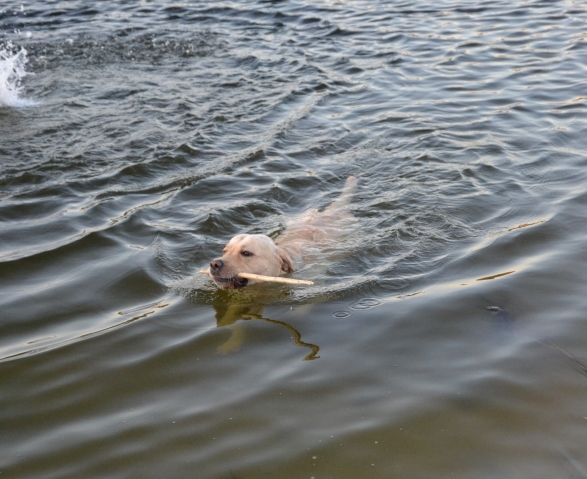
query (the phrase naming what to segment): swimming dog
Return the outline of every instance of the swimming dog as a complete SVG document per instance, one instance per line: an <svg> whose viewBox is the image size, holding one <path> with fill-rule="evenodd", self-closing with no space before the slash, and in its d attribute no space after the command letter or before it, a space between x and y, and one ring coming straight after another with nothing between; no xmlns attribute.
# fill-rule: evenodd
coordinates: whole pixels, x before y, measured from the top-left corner
<svg viewBox="0 0 587 479"><path fill-rule="evenodd" d="M357 185L356 179L351 176L346 181L342 194L322 212L311 210L289 222L284 232L274 240L268 236L260 234L240 234L232 238L225 247L222 256L211 261L209 272L215 283L221 288L236 289L259 281L237 277L242 272L268 276L276 276L294 272L294 266L302 263L308 252L327 248L329 244L339 239L347 224L355 218L344 209L351 201Z"/></svg>

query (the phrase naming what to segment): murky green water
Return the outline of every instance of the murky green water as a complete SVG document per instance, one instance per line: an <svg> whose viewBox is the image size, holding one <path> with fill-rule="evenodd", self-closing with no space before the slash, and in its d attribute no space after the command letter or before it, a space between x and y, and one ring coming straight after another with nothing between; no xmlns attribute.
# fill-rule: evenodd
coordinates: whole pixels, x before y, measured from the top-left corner
<svg viewBox="0 0 587 479"><path fill-rule="evenodd" d="M342 1L304 2L138 2L125 7L109 0L90 5L80 1L23 3L7 1L0 10L0 478L404 478L587 477L587 294L587 220L587 5L571 1L384 3ZM295 276L316 281L313 287L253 286L234 292L218 291L210 280L198 273L237 232L279 234L288 218L330 204L351 174L361 182L351 209L359 225L333 256L319 258Z"/></svg>

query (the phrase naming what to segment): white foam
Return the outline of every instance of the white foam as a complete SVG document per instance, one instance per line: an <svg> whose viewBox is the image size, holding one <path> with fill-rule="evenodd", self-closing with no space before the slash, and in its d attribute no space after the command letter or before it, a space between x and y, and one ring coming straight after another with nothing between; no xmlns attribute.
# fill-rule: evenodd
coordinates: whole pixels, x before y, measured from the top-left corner
<svg viewBox="0 0 587 479"><path fill-rule="evenodd" d="M22 48L18 52L10 42L4 45L0 45L0 107L4 106L15 107L31 106L37 104L32 100L19 97L22 90L22 78L27 75L25 68L28 61L26 49Z"/></svg>

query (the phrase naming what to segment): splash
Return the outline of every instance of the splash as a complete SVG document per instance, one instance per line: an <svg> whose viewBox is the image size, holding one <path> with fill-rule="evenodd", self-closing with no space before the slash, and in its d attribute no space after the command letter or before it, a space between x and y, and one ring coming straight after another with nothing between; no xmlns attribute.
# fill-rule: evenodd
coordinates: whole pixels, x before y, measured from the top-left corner
<svg viewBox="0 0 587 479"><path fill-rule="evenodd" d="M10 42L4 45L0 44L0 106L18 107L36 105L34 101L20 97L22 89L22 78L27 75L25 68L28 61L26 49L22 48L18 52Z"/></svg>

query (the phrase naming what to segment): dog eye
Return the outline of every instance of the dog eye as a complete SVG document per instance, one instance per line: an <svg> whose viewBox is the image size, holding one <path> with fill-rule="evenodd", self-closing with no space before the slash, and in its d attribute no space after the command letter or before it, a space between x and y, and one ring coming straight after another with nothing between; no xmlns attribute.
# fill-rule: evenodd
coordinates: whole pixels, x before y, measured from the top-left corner
<svg viewBox="0 0 587 479"><path fill-rule="evenodd" d="M253 256L253 253L250 252L246 250L245 250L241 252L241 255L246 256L246 257Z"/></svg>

